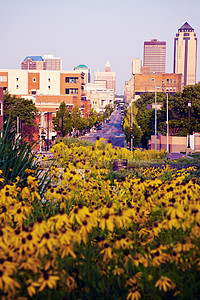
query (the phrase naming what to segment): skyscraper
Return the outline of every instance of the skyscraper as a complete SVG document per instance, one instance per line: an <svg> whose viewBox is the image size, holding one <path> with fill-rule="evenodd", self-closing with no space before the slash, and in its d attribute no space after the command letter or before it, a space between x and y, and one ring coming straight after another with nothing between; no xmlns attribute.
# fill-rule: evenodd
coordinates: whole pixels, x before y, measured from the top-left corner
<svg viewBox="0 0 200 300"><path fill-rule="evenodd" d="M186 22L178 31L174 40L174 73L182 73L183 75L183 82L184 86L196 84L196 68L197 46L197 38L193 28Z"/></svg>
<svg viewBox="0 0 200 300"><path fill-rule="evenodd" d="M151 70L151 72L160 73L165 73L166 53L166 42L164 41L159 41L156 39L151 39L153 40L144 42L144 61L143 65L146 66L150 66Z"/></svg>

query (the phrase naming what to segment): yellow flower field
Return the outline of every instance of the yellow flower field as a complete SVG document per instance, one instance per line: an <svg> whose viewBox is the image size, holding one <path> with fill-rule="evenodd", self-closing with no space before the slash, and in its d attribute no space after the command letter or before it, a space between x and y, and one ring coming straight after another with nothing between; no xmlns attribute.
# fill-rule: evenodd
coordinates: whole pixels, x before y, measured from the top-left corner
<svg viewBox="0 0 200 300"><path fill-rule="evenodd" d="M52 180L42 200L38 192L38 179L33 177L28 170L26 184L22 184L19 179L3 186L0 192L0 291L1 299L139 299L198 299L200 288L199 284L200 260L200 187L196 179L189 177L190 169L174 170L167 167L160 169L149 168L141 169L141 176L126 173L118 178L112 177L112 159L132 159L132 153L125 149L113 149L109 143L103 148L99 140L94 147L78 147L74 144L69 147L62 143L55 145L52 150L56 161L51 168Z"/></svg>

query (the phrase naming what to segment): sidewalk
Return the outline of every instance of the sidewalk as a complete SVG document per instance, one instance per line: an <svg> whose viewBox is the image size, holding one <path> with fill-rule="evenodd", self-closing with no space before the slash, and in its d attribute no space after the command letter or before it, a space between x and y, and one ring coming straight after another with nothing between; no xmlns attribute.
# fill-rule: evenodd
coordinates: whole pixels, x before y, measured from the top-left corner
<svg viewBox="0 0 200 300"><path fill-rule="evenodd" d="M179 153L168 153L167 156L169 159L173 159L174 161L174 159L187 158L191 158L191 157L185 154Z"/></svg>

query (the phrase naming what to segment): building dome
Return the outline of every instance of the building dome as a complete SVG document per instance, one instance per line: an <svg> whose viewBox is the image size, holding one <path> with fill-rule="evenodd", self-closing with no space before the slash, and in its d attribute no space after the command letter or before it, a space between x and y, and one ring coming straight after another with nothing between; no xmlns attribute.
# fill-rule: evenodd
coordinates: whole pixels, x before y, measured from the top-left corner
<svg viewBox="0 0 200 300"><path fill-rule="evenodd" d="M88 69L88 67L86 65L82 64L79 65L73 69Z"/></svg>

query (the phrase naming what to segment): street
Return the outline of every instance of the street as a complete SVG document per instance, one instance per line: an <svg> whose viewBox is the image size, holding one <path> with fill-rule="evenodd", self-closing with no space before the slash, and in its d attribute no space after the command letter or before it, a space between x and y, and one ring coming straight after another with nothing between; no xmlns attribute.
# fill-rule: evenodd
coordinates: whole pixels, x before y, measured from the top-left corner
<svg viewBox="0 0 200 300"><path fill-rule="evenodd" d="M112 144L113 147L124 147L125 145L125 137L123 132L122 125L121 126L122 120L121 109L118 109L113 112L110 117L110 122L105 124L105 126L100 130L95 131L97 132L91 132L79 138L84 139L95 142L97 138L97 137L106 139L106 141L110 140Z"/></svg>

